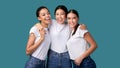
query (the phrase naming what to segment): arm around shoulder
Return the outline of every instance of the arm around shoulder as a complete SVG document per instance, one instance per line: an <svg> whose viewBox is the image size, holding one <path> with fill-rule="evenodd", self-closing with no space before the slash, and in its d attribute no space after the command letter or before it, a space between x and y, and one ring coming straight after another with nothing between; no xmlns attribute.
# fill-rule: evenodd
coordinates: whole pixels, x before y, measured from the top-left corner
<svg viewBox="0 0 120 68"><path fill-rule="evenodd" d="M85 30L87 29L87 26L84 24L80 24L79 27L80 29Z"/></svg>

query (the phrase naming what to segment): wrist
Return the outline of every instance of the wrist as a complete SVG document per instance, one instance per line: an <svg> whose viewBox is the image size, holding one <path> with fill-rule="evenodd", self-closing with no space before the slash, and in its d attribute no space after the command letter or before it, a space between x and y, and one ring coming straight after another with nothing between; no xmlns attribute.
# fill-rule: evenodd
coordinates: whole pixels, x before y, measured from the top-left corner
<svg viewBox="0 0 120 68"><path fill-rule="evenodd" d="M42 41L45 39L42 37L39 39Z"/></svg>
<svg viewBox="0 0 120 68"><path fill-rule="evenodd" d="M83 55L82 54L80 58L84 59L86 57Z"/></svg>

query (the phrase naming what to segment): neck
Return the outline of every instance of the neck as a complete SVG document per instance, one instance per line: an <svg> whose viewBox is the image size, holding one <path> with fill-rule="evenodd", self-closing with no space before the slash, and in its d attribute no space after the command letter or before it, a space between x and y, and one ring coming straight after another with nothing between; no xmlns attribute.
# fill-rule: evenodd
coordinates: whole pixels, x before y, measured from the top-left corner
<svg viewBox="0 0 120 68"><path fill-rule="evenodd" d="M49 27L48 26L48 24L46 24L42 22L41 21L41 26L45 28Z"/></svg>
<svg viewBox="0 0 120 68"><path fill-rule="evenodd" d="M60 23L62 22L56 22L59 24L64 25L66 23L64 22Z"/></svg>
<svg viewBox="0 0 120 68"><path fill-rule="evenodd" d="M71 30L74 30L76 28L72 27L71 26Z"/></svg>

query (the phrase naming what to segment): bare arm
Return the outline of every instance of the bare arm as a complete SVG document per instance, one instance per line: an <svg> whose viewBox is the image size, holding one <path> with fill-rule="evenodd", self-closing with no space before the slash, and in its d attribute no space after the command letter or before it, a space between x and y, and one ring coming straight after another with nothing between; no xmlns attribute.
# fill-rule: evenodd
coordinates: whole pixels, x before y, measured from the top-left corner
<svg viewBox="0 0 120 68"><path fill-rule="evenodd" d="M95 41L92 36L91 36L89 32L87 32L84 37L89 44L90 44L90 48L88 48L88 50L81 56L84 58L85 58L91 54L97 47L97 45Z"/></svg>
<svg viewBox="0 0 120 68"><path fill-rule="evenodd" d="M76 61L74 61L77 65L81 65L80 64L84 58L85 58L91 54L97 47L97 45L95 41L92 36L91 36L89 32L87 32L84 36L85 40L90 44L90 48L87 49L82 55L83 56L81 56L74 60Z"/></svg>
<svg viewBox="0 0 120 68"><path fill-rule="evenodd" d="M35 40L36 38L34 34L35 33L31 33L28 40L26 48L26 54L29 55L33 53L38 47L42 42L44 39L44 35L45 33L43 29L41 29L40 32L41 37L40 38L35 44Z"/></svg>

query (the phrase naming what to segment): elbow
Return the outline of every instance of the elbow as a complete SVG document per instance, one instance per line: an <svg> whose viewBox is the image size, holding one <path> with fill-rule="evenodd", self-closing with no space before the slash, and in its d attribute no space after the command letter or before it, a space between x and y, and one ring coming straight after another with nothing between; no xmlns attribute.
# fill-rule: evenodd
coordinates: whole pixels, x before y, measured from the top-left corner
<svg viewBox="0 0 120 68"><path fill-rule="evenodd" d="M31 53L27 48L26 51L26 55L30 55Z"/></svg>
<svg viewBox="0 0 120 68"><path fill-rule="evenodd" d="M98 47L96 43L92 43L91 46L93 49L94 50L96 50Z"/></svg>
<svg viewBox="0 0 120 68"><path fill-rule="evenodd" d="M96 50L98 48L97 44L95 44L94 47Z"/></svg>
<svg viewBox="0 0 120 68"><path fill-rule="evenodd" d="M98 48L97 44L96 47L97 48Z"/></svg>

